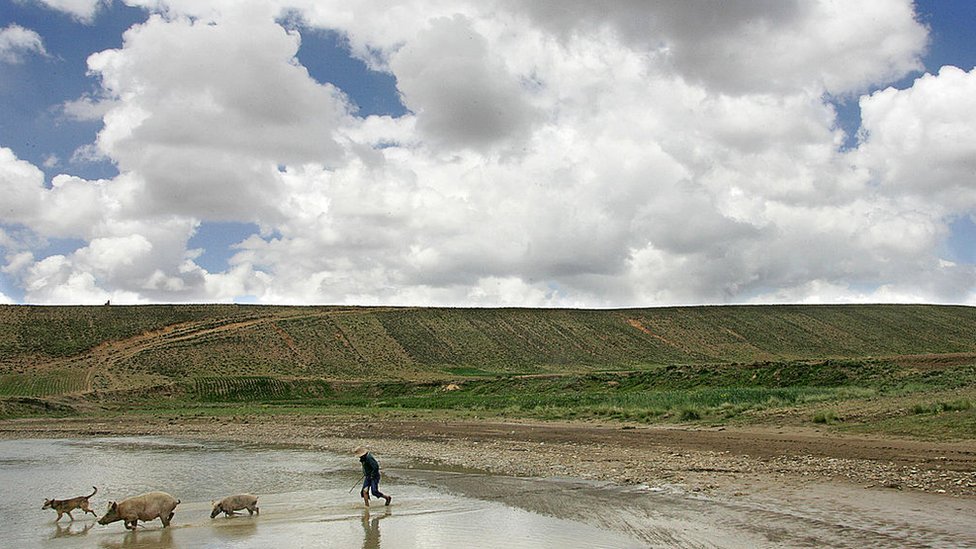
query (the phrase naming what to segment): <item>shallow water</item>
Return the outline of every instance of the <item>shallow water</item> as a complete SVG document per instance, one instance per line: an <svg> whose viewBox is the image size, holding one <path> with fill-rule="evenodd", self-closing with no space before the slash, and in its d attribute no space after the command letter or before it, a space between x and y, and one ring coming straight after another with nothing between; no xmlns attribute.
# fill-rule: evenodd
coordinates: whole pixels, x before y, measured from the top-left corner
<svg viewBox="0 0 976 549"><path fill-rule="evenodd" d="M636 539L585 523L556 518L493 501L449 493L423 480L423 471L414 480L405 468L399 475L396 462L377 455L388 472L379 488L395 497L389 508L373 502L373 508L364 511L358 492L359 462L354 458L301 449L190 442L154 437L116 437L76 440L0 440L0 518L0 547L212 548L265 547L355 547L392 549L402 547L642 547ZM40 510L45 498L64 499L90 493L93 485L99 489L90 506L100 517L110 502L153 490L167 491L181 500L170 528L163 529L157 519L131 533L120 522L99 526L92 515L73 510L74 523L65 515L57 525L54 510ZM209 518L212 500L244 491L259 495L260 515ZM427 471L426 478L440 474Z"/></svg>
<svg viewBox="0 0 976 549"><path fill-rule="evenodd" d="M0 548L43 547L165 548L334 547L392 548L407 547L664 547L725 548L834 547L845 548L976 547L976 500L948 498L919 493L866 490L848 485L808 484L796 489L767 482L751 496L695 493L679 486L613 486L575 480L519 478L420 466L379 455L385 475L380 489L394 496L393 506L364 509L358 494L360 468L356 458L302 449L228 443L206 443L154 437L115 437L107 438L54 440L0 440ZM45 498L66 498L90 493L92 484L99 487L91 506L101 516L109 502L152 490L166 490L181 500L171 527L163 529L157 519L129 533L120 522L104 526L76 510L74 523L66 516L55 525L55 511L39 509ZM210 518L211 501L240 491L259 494L260 515Z"/></svg>

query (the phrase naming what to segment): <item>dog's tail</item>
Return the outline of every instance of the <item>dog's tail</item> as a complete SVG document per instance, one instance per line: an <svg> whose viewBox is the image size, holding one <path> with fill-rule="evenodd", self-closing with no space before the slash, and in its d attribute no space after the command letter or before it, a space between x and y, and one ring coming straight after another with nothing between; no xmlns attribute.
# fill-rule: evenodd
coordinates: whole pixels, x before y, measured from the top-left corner
<svg viewBox="0 0 976 549"><path fill-rule="evenodd" d="M97 487L93 486L93 490L95 490L88 496L86 496L86 499L89 499L97 493Z"/></svg>

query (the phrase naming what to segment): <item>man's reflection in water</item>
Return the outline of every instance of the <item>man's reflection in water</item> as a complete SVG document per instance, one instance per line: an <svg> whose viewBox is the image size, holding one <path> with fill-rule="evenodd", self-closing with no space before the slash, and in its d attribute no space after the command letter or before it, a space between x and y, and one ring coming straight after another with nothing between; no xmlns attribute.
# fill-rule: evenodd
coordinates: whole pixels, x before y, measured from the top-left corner
<svg viewBox="0 0 976 549"><path fill-rule="evenodd" d="M380 537L379 520L391 516L391 509L385 506L382 513L376 512L371 516L369 508L365 508L362 517L362 524L364 532L364 536L363 549L378 549L381 547L380 542Z"/></svg>

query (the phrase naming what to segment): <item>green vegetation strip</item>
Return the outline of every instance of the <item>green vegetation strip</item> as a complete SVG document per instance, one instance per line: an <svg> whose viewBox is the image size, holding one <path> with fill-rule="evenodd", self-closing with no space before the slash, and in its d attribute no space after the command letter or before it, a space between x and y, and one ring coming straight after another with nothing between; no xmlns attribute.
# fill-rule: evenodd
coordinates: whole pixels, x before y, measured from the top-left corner
<svg viewBox="0 0 976 549"><path fill-rule="evenodd" d="M16 396L37 397L63 394L81 391L86 388L85 381L86 373L74 371L60 371L58 372L48 372L33 374L0 374L0 396Z"/></svg>
<svg viewBox="0 0 976 549"><path fill-rule="evenodd" d="M332 393L331 387L325 380L284 380L266 376L248 376L246 377L208 377L195 379L185 386L189 399L204 402L245 402L256 401L303 400L321 398Z"/></svg>

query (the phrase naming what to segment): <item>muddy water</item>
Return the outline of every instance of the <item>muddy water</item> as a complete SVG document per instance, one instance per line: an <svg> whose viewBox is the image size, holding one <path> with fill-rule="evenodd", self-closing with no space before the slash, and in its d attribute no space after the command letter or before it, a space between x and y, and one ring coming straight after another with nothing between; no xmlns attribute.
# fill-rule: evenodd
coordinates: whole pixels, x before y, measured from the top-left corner
<svg viewBox="0 0 976 549"><path fill-rule="evenodd" d="M379 455L388 473L380 488L395 497L390 508L376 503L366 511L357 496L359 468L357 459L307 450L179 441L152 437L112 438L77 440L0 440L0 547L210 548L267 547L362 547L366 548L435 547L639 547L644 545L632 537L578 521L566 520L510 506L501 502L450 493L431 484L446 472L418 471ZM129 533L120 522L99 526L93 517L74 510L74 523L65 515L57 525L54 510L40 510L45 498L66 498L90 493L93 485L99 488L90 505L101 516L109 502L152 490L165 490L181 500L170 528L163 529L157 520ZM260 515L210 518L211 500L243 491L259 494Z"/></svg>

